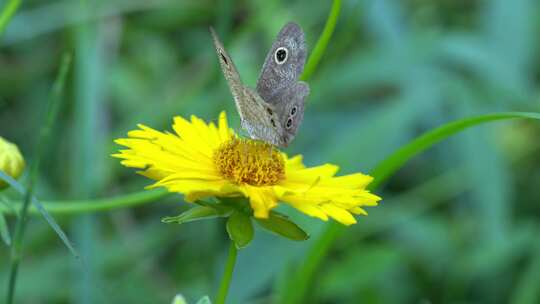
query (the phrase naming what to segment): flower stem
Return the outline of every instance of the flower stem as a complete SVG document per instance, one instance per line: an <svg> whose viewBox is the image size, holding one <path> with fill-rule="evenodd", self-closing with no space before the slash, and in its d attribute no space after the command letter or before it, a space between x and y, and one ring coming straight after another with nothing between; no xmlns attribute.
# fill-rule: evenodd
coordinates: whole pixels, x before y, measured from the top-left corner
<svg viewBox="0 0 540 304"><path fill-rule="evenodd" d="M12 246L10 252L11 265L10 266L10 273L8 282L7 303L9 304L13 303L19 264L21 257L21 251L22 243L27 221L28 212L33 195L33 191L42 156L49 140L52 128L57 116L58 112L66 76L70 66L71 58L71 54L65 54L62 61L57 77L52 89L50 102L46 120L40 131L38 139L37 152L33 161L30 166L29 172L28 183L24 197L23 203L19 212L19 217L15 229Z"/></svg>
<svg viewBox="0 0 540 304"><path fill-rule="evenodd" d="M164 189L156 189L152 190L147 190L115 197L99 199L77 200L53 201L44 201L43 205L46 210L52 214L61 215L72 215L97 212L108 211L116 209L135 207L140 205L144 205L150 203L155 202L162 198L173 194L169 193ZM7 214L13 214L15 210L4 205L0 205L0 213ZM38 215L41 213L33 206L28 209L29 214Z"/></svg>
<svg viewBox="0 0 540 304"><path fill-rule="evenodd" d="M216 300L216 304L225 304L226 299L227 297L230 284L236 261L237 253L237 249L233 241L231 239L227 261Z"/></svg>

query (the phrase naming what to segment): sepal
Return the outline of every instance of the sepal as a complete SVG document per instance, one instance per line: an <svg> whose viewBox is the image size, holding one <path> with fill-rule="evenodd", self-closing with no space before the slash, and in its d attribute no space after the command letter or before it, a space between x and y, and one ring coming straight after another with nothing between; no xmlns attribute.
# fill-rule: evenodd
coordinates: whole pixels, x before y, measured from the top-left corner
<svg viewBox="0 0 540 304"><path fill-rule="evenodd" d="M255 218L258 224L263 228L269 231L286 238L297 241L303 241L309 239L309 235L301 228L297 224L292 221L286 216L280 213L273 211L271 211L267 219Z"/></svg>

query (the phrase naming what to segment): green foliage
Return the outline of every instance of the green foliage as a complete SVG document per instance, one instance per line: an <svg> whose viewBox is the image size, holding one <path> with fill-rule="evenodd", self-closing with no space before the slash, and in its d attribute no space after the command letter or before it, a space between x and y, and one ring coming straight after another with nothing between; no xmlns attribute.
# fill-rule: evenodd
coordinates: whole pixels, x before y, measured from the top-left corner
<svg viewBox="0 0 540 304"><path fill-rule="evenodd" d="M4 172L0 171L0 177L4 182L8 184L24 197L17 220L13 237L13 243L10 249L10 265L9 280L6 301L9 304L13 303L15 298L15 293L19 266L22 254L21 248L26 226L29 206L33 204L75 257L79 257L76 251L65 233L37 199L33 195L40 164L45 148L49 143L53 126L57 119L61 100L64 90L67 74L71 65L71 55L67 53L62 57L62 61L52 88L48 104L46 120L40 128L36 152L29 169L29 175L27 187L25 188Z"/></svg>
<svg viewBox="0 0 540 304"><path fill-rule="evenodd" d="M180 294L179 294L175 296L171 304L188 304L184 297Z"/></svg>
<svg viewBox="0 0 540 304"><path fill-rule="evenodd" d="M205 296L203 297L196 302L196 304L210 304L213 302L211 302L209 297L207 296Z"/></svg>
<svg viewBox="0 0 540 304"><path fill-rule="evenodd" d="M211 207L201 206L197 206L191 208L184 212L179 215L170 217L164 217L162 220L163 223L173 223L182 224L194 221L209 219L215 219L213 218L228 216L232 212L232 208L229 212L222 212L217 209Z"/></svg>
<svg viewBox="0 0 540 304"><path fill-rule="evenodd" d="M11 237L4 214L0 214L0 236L5 245L10 246L11 244Z"/></svg>
<svg viewBox="0 0 540 304"><path fill-rule="evenodd" d="M0 14L0 36L2 35L6 27L9 23L11 19L19 7L21 3L21 0L10 0L6 3L5 3L3 8Z"/></svg>
<svg viewBox="0 0 540 304"><path fill-rule="evenodd" d="M5 174L4 172L0 171L0 179L6 183L14 190L20 194L20 195L25 197L25 201L21 206L27 205L27 206L31 203L51 227L69 250L75 257L79 257L78 256L77 252L69 240L66 234L54 219L44 207L42 203L36 198L32 195L31 190L27 189L16 180ZM19 222L25 220L26 215L22 215L27 211L22 209L19 215ZM19 237L18 241L20 244L22 235L20 231L18 236ZM51 105L51 111L57 105ZM54 117L54 110L49 115ZM42 136L47 136L46 134L42 134ZM49 124L50 122L53 120L49 120ZM41 140L46 140L42 138Z"/></svg>
<svg viewBox="0 0 540 304"><path fill-rule="evenodd" d="M373 183L370 184L370 188L375 189L413 157L431 147L441 141L457 133L469 128L488 122L521 118L522 119L531 119L540 120L540 114L536 113L514 112L509 112L505 113L498 113L482 115L453 121L423 134L399 149L379 163L371 173L375 179Z"/></svg>
<svg viewBox="0 0 540 304"><path fill-rule="evenodd" d="M368 188L376 190L385 181L415 156L423 152L437 143L461 131L484 123L502 120L516 119L519 118L540 120L540 114L532 113L508 112L483 115L453 121L444 125L427 132L416 138L394 152L375 167L371 174L375 178ZM346 230L338 224L333 223L327 227L309 253L305 263L301 264L299 269L295 276L290 279L291 282L300 282L297 288L288 290L284 297L284 301L288 303L301 303L306 295L309 286L313 280L313 275L338 237Z"/></svg>
<svg viewBox="0 0 540 304"><path fill-rule="evenodd" d="M309 239L309 235L296 224L288 218L288 217L277 212L271 211L269 215L268 219L263 219L255 218L258 224L267 230L291 240L299 241L303 241Z"/></svg>
<svg viewBox="0 0 540 304"><path fill-rule="evenodd" d="M234 242L235 246L239 249L245 248L252 240L254 236L254 229L249 215L242 212L234 211L228 219L226 225L226 229L230 239Z"/></svg>
<svg viewBox="0 0 540 304"><path fill-rule="evenodd" d="M177 294L179 295L176 295L171 304L189 304L181 294ZM194 303L197 304L211 304L210 298L208 296L204 296L196 302Z"/></svg>
<svg viewBox="0 0 540 304"><path fill-rule="evenodd" d="M337 23L341 8L341 0L333 0L331 9L324 28L322 33L310 54L310 55L305 65L304 71L300 78L301 80L308 81L313 75L327 48Z"/></svg>
<svg viewBox="0 0 540 304"><path fill-rule="evenodd" d="M98 303L169 303L179 289L191 303L215 290L223 268L228 236L222 232L226 220L199 221L185 225L163 225L159 219L192 206L161 190L140 192L149 182L122 167L109 156L119 148L111 142L141 123L160 130L169 129L173 115L195 115L214 121L221 110L226 109L233 128L240 130L232 99L220 72L208 31L210 25L217 27L245 82L254 87L262 62L275 34L284 23L293 19L305 29L310 53L314 53L331 11L331 1L204 1L87 1L83 8L78 1L25 1L9 13L0 44L0 135L18 144L29 164L34 160L39 129L46 113L46 101L64 50L74 50L74 72L67 77L65 96L37 177L35 195L55 218L87 260L87 274L77 266L44 220L30 220L25 236L23 260L17 286L17 303L71 303L83 288ZM268 233L258 233L249 246L240 251L228 298L229 303L281 303L286 290L301 290L304 280L289 281L299 265L313 267L305 303L463 303L537 303L540 295L537 237L540 217L539 124L525 119L473 127L435 145L406 163L399 162L375 171L382 177L397 167L401 168L374 191L384 198L379 207L366 209L370 215L358 217L358 224L341 230L338 238L325 238L328 225L282 206L278 209L312 236L306 242L292 242ZM389 156L419 136L446 123L489 113L540 112L538 99L540 67L537 60L540 49L538 13L540 4L531 0L358 1L341 1L341 12L316 70L309 79L311 90L302 126L287 153L302 153L308 165L330 162L340 165L340 172L371 172ZM0 250L0 299L5 299L8 273L7 250ZM0 205L11 233L16 220L9 206ZM3 193L18 210L22 199L13 188ZM99 211L89 220L80 216L86 210ZM3 9L19 1L3 1ZM28 212L39 215L33 205Z"/></svg>

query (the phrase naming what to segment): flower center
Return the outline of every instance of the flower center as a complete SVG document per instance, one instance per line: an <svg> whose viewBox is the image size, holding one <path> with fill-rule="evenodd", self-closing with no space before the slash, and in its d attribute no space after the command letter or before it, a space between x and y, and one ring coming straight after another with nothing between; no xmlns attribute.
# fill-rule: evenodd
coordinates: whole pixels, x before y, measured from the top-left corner
<svg viewBox="0 0 540 304"><path fill-rule="evenodd" d="M236 138L223 143L214 153L214 162L219 172L226 178L239 184L243 183L251 185L260 186L275 185L285 177L285 170L284 161L281 153L270 144L260 141L245 139L236 139Z"/></svg>

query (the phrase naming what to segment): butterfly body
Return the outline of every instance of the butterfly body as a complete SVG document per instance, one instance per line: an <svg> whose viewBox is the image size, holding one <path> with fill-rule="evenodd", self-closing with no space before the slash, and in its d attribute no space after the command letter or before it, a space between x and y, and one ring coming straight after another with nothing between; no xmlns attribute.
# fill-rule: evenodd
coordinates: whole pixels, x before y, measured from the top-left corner
<svg viewBox="0 0 540 304"><path fill-rule="evenodd" d="M306 56L306 48L304 35L300 27L294 23L288 23L281 30L266 58L255 90L244 85L232 60L225 50L215 31L211 30L220 65L235 101L235 104L241 119L241 125L253 139L259 139L280 147L286 147L293 139L303 118L305 100L309 94L309 87L306 82L297 81L303 70Z"/></svg>

